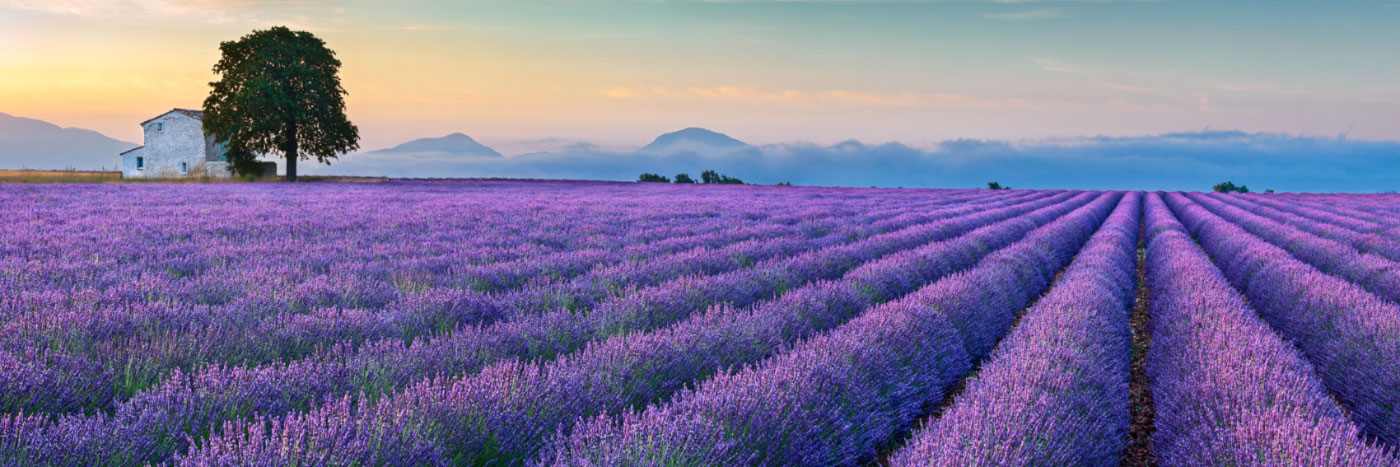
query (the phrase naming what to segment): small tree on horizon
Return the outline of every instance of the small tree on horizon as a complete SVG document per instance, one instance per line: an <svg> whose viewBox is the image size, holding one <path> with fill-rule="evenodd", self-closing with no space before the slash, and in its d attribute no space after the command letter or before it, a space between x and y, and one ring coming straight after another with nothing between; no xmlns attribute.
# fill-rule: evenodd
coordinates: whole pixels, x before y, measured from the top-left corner
<svg viewBox="0 0 1400 467"><path fill-rule="evenodd" d="M286 181L297 181L297 160L315 160L328 165L341 154L359 149L358 129L345 116L344 90L338 76L341 63L323 41L310 33L278 26L265 30L256 30L238 40L222 42L220 46L222 57L212 69L221 79L210 84L212 91L204 103L204 131L226 146L228 158L234 171L241 174L257 173L257 154L280 154L286 159Z"/></svg>
<svg viewBox="0 0 1400 467"><path fill-rule="evenodd" d="M680 173L674 176L674 183L683 184L693 184L697 182L686 173Z"/></svg>
<svg viewBox="0 0 1400 467"><path fill-rule="evenodd" d="M1248 193L1250 192L1246 185L1236 185L1231 181L1228 181L1216 184L1212 188L1213 191L1217 193Z"/></svg>
<svg viewBox="0 0 1400 467"><path fill-rule="evenodd" d="M745 183L740 179L731 177L717 173L715 170L706 170L701 173L701 179L703 184L737 184L741 185Z"/></svg>
<svg viewBox="0 0 1400 467"><path fill-rule="evenodd" d="M637 182L646 182L665 183L669 183L670 180L666 177L658 174L648 173L642 173L638 178Z"/></svg>
<svg viewBox="0 0 1400 467"><path fill-rule="evenodd" d="M993 190L1010 190L1012 187L1001 185L998 181L987 182L988 189Z"/></svg>

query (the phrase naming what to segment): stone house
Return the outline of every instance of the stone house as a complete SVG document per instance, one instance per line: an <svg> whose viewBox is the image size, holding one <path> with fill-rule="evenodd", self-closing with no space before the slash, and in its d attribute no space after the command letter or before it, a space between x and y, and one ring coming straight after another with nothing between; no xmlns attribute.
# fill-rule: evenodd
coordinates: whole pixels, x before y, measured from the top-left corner
<svg viewBox="0 0 1400 467"><path fill-rule="evenodd" d="M231 177L231 172L223 145L216 143L212 136L206 137L203 132L201 111L182 109L174 109L141 123L144 134L144 145L121 153L123 178L169 178L203 176L220 178Z"/></svg>

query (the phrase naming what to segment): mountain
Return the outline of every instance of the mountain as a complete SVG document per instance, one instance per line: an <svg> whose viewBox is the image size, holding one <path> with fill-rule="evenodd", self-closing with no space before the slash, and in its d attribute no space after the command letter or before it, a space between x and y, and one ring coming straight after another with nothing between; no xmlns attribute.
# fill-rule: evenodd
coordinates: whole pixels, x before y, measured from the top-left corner
<svg viewBox="0 0 1400 467"><path fill-rule="evenodd" d="M63 169L67 168L86 169L115 168L120 166L119 153L140 145L117 140L91 130L75 128L64 128L39 120L17 117L0 113L0 168L7 169L29 168L34 169Z"/></svg>
<svg viewBox="0 0 1400 467"><path fill-rule="evenodd" d="M367 152L366 154L424 154L453 155L477 157L503 157L500 153L479 143L467 135L460 133L454 133L438 138L426 138L409 141L394 147Z"/></svg>
<svg viewBox="0 0 1400 467"><path fill-rule="evenodd" d="M509 156L548 154L587 154L607 152L620 153L631 153L637 150L637 146L632 146L593 142L584 140L568 138L551 137L534 139L495 140L491 143L492 147Z"/></svg>
<svg viewBox="0 0 1400 467"><path fill-rule="evenodd" d="M690 152L705 155L719 155L750 147L748 144L721 133L701 128L690 127L679 131L664 134L656 138L653 142L642 148L639 152L651 154L669 155L686 152Z"/></svg>

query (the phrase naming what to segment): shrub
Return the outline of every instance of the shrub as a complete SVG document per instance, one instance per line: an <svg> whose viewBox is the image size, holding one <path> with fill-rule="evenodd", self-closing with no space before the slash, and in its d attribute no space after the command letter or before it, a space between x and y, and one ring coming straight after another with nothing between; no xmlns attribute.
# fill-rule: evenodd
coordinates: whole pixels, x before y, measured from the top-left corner
<svg viewBox="0 0 1400 467"><path fill-rule="evenodd" d="M702 182L706 184L745 184L742 180L724 175L720 174L713 170L707 170L701 173Z"/></svg>
<svg viewBox="0 0 1400 467"><path fill-rule="evenodd" d="M1249 193L1249 190L1246 185L1239 185L1237 186L1230 181L1216 184L1212 188L1214 192L1221 193Z"/></svg>

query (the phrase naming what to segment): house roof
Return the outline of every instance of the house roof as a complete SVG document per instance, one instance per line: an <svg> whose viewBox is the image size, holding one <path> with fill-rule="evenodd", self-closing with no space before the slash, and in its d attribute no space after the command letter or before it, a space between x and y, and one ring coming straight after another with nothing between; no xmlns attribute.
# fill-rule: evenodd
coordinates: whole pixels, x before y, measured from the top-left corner
<svg viewBox="0 0 1400 467"><path fill-rule="evenodd" d="M124 155L131 152L142 149L144 148L144 144L143 146L139 146L135 148L130 149L126 151L119 153L119 155Z"/></svg>
<svg viewBox="0 0 1400 467"><path fill-rule="evenodd" d="M169 114L172 113L178 113L202 121L203 113L202 111L176 108L151 118L139 124L143 126L151 121Z"/></svg>

